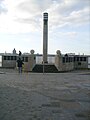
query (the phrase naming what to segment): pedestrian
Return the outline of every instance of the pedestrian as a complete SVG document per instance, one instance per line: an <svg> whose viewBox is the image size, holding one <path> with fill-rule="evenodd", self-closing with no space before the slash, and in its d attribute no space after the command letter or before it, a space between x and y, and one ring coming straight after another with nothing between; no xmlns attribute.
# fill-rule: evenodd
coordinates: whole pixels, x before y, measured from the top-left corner
<svg viewBox="0 0 90 120"><path fill-rule="evenodd" d="M21 73L22 73L22 65L24 64L22 60L21 59L20 57L17 61L18 72Z"/></svg>
<svg viewBox="0 0 90 120"><path fill-rule="evenodd" d="M20 57L22 53L20 52L22 51L19 51L19 55Z"/></svg>

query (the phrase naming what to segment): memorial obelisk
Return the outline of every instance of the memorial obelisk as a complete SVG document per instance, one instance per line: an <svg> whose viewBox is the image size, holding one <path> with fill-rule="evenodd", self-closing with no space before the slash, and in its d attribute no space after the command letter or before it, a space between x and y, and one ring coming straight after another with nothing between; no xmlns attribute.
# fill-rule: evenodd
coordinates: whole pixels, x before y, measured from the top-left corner
<svg viewBox="0 0 90 120"><path fill-rule="evenodd" d="M43 63L48 63L47 59L48 49L48 13L43 13Z"/></svg>

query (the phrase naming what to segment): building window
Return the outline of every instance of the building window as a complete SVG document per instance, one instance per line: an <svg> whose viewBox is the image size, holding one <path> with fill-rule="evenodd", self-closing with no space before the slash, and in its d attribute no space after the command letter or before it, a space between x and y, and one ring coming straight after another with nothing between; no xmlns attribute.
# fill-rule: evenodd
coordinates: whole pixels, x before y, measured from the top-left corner
<svg viewBox="0 0 90 120"><path fill-rule="evenodd" d="M28 62L28 57L25 57L25 62Z"/></svg>
<svg viewBox="0 0 90 120"><path fill-rule="evenodd" d="M65 57L63 57L62 60L63 63L65 63Z"/></svg>
<svg viewBox="0 0 90 120"><path fill-rule="evenodd" d="M80 57L80 61L83 61L83 57Z"/></svg>
<svg viewBox="0 0 90 120"><path fill-rule="evenodd" d="M66 62L68 62L69 61L67 56L66 58Z"/></svg>
<svg viewBox="0 0 90 120"><path fill-rule="evenodd" d="M83 60L86 61L86 57L84 57Z"/></svg>
<svg viewBox="0 0 90 120"><path fill-rule="evenodd" d="M77 57L77 61L79 61L79 57Z"/></svg>
<svg viewBox="0 0 90 120"><path fill-rule="evenodd" d="M73 58L71 57L69 57L69 62L72 62L73 60Z"/></svg>
<svg viewBox="0 0 90 120"><path fill-rule="evenodd" d="M4 60L6 60L6 56L4 56Z"/></svg>
<svg viewBox="0 0 90 120"><path fill-rule="evenodd" d="M11 60L13 60L13 56L11 56Z"/></svg>
<svg viewBox="0 0 90 120"><path fill-rule="evenodd" d="M10 60L10 56L7 56L7 60Z"/></svg>
<svg viewBox="0 0 90 120"><path fill-rule="evenodd" d="M68 59L68 62L70 62L70 56Z"/></svg>

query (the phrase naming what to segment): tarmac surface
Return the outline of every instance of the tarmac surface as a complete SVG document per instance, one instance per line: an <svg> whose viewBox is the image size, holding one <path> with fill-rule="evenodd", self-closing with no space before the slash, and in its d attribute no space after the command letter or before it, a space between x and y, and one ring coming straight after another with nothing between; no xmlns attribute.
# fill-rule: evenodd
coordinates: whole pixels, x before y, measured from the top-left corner
<svg viewBox="0 0 90 120"><path fill-rule="evenodd" d="M0 69L0 120L90 120L90 71L76 71L64 73L25 73L19 74L16 70Z"/></svg>

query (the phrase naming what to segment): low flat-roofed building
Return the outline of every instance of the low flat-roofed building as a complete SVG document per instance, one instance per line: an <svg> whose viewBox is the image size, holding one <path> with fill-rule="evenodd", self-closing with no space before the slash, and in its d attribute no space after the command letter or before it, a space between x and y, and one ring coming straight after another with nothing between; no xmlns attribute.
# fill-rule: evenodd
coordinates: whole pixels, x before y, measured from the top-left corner
<svg viewBox="0 0 90 120"><path fill-rule="evenodd" d="M56 69L57 67L58 72L63 71L68 71L78 69L89 69L90 67L90 56L86 55L81 55L69 54L65 54L65 55L60 53L60 51L58 51L57 54L53 55L55 54L48 54L47 58L48 62L47 64L50 65L55 65ZM24 65L24 71L33 71L33 69L35 66L36 65L41 65L39 64L43 65L43 55L41 54L27 53L23 53L21 56L22 61L23 59ZM17 61L19 56L18 54L10 53L0 53L0 67L7 68L16 68L17 66Z"/></svg>

